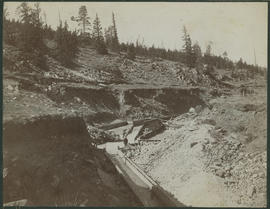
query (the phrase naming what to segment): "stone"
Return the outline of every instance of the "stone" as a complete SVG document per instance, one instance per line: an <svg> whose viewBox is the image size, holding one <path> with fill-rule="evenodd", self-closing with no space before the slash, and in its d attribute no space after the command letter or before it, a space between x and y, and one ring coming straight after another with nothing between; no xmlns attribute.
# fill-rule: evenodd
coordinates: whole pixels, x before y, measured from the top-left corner
<svg viewBox="0 0 270 209"><path fill-rule="evenodd" d="M209 139L207 138L206 137L203 141L204 144L208 144L209 143Z"/></svg>
<svg viewBox="0 0 270 209"><path fill-rule="evenodd" d="M220 170L216 170L216 175L222 178L224 178L226 173L223 169L218 169Z"/></svg>
<svg viewBox="0 0 270 209"><path fill-rule="evenodd" d="M257 178L258 176L258 174L256 173L252 175L253 178Z"/></svg>
<svg viewBox="0 0 270 209"><path fill-rule="evenodd" d="M213 144L217 143L217 140L216 139L211 137L209 140L210 143Z"/></svg>
<svg viewBox="0 0 270 209"><path fill-rule="evenodd" d="M225 170L228 171L232 170L232 167L231 166L227 166L226 165Z"/></svg>
<svg viewBox="0 0 270 209"><path fill-rule="evenodd" d="M189 113L195 113L195 110L192 106L189 110Z"/></svg>
<svg viewBox="0 0 270 209"><path fill-rule="evenodd" d="M81 99L77 97L73 97L75 98L73 99L79 103L81 102Z"/></svg>
<svg viewBox="0 0 270 209"><path fill-rule="evenodd" d="M228 170L225 174L225 177L231 177L231 174Z"/></svg>
<svg viewBox="0 0 270 209"><path fill-rule="evenodd" d="M252 186L248 188L247 193L248 196L251 197L256 193L256 188L253 184Z"/></svg>
<svg viewBox="0 0 270 209"><path fill-rule="evenodd" d="M8 87L8 90L13 91L13 89L12 85L8 85L7 89Z"/></svg>
<svg viewBox="0 0 270 209"><path fill-rule="evenodd" d="M197 142L192 142L190 145L191 148L197 144L199 143Z"/></svg>
<svg viewBox="0 0 270 209"><path fill-rule="evenodd" d="M260 173L259 176L261 178L265 178L265 174L264 173Z"/></svg>

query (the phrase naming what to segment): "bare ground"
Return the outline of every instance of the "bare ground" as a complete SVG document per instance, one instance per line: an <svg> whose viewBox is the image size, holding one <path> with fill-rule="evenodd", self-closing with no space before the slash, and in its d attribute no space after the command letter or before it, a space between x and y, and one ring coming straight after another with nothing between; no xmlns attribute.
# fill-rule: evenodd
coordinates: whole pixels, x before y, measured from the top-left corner
<svg viewBox="0 0 270 209"><path fill-rule="evenodd" d="M135 61L130 61L121 56L113 54L103 56L97 55L93 49L81 48L76 67L71 69L63 67L59 62L48 56L49 71L45 72L30 64L22 63L20 59L20 52L12 46L5 46L4 57L8 64L4 65L3 86L4 124L34 120L49 116L54 117L60 115L83 118L87 125L91 142L98 143L114 140L112 136L98 129L99 125L110 123L117 119L160 117L168 116L173 118L167 122L167 129L162 133L154 137L156 141L150 143L146 142L133 153L133 158L138 165L183 203L187 205L198 206L249 206L260 207L266 205L266 81L259 77L255 85L254 80L243 82L230 80L231 85L226 85L220 80L212 77L202 71L190 70L180 63L163 60L153 60L141 57L137 57ZM77 205L89 205L93 206L116 205L123 206L123 202L130 206L139 206L138 202L134 201L129 204L125 201L134 199L132 195L119 179L116 174L108 172L109 164L105 163L102 168L103 155L95 151L82 155L80 145L72 154L64 153L54 156L53 151L62 150L60 142L55 149L48 149L52 160L49 164L58 165L58 159L65 155L81 173L84 178L88 179L89 175L93 175L93 179L86 186L80 197L74 193L65 194L60 192L58 200L54 200L53 205L74 205L76 200ZM53 185L59 184L58 179L63 173L57 174L57 169L52 169L47 183L51 183L50 191L56 191ZM251 85L255 92L241 97L240 84ZM27 151L28 147L23 142L27 138L23 135L19 144L11 149ZM34 157L41 160L47 157L45 153L35 151L35 147L34 143L31 149ZM5 201L12 201L18 198L29 198L28 194L13 196L7 193ZM80 183L80 175L71 168L76 184L69 184L73 187ZM84 158L90 158L90 171L83 171ZM18 177L7 168L5 180L12 176L12 181ZM4 161L9 161L13 159L13 154L7 150L8 154L4 156ZM39 204L43 200L37 195L33 203ZM29 177L37 181L43 177L34 175ZM222 74L229 76L231 72L222 69ZM111 189L119 183L120 187L118 191ZM10 189L19 190L16 182ZM78 160L72 161L76 153L80 156ZM88 194L94 194L90 200L84 197ZM187 112L193 106L196 111ZM75 140L69 135L66 140ZM71 170L67 162L65 169ZM45 192L49 191L47 187L42 187ZM33 167L29 166L29 170L33 171ZM52 197L48 194L48 201ZM104 195L104 190L109 190ZM73 178L67 178L67 182Z"/></svg>
<svg viewBox="0 0 270 209"><path fill-rule="evenodd" d="M154 144L150 142L146 142L133 153L133 159L151 176L186 205L196 206L233 207L245 206L252 207L266 207L266 166L267 162L266 153L266 95L265 88L258 88L256 93L245 97L240 95L235 92L230 96L224 96L210 100L211 110L207 108L200 112L188 113L175 118L167 123L167 130L163 133L154 137L153 140L160 140L160 142Z"/></svg>

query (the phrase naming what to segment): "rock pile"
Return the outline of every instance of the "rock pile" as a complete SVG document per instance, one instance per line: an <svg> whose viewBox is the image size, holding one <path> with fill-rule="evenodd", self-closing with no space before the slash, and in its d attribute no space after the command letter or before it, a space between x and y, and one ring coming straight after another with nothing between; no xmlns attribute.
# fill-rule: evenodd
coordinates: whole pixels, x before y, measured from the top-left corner
<svg viewBox="0 0 270 209"><path fill-rule="evenodd" d="M198 108L190 108L189 112L168 121L167 126L167 130L162 134L153 138L161 141L155 144L144 144L133 153L133 159L149 174L163 186L175 194L179 199L184 198L181 188L186 187L194 190L202 188L191 181L196 179L194 175L199 172L203 172L211 176L213 183L218 179L219 184L215 188L211 188L211 191L219 190L220 194L219 198L225 198L227 202L225 206L266 206L266 151L249 152L246 147L250 145L244 142L242 132L235 132L227 126L219 127L220 123L212 114L206 114L207 111L211 113L211 110L195 111ZM215 107L217 112L223 117L231 117L233 113L228 114L229 109L223 111L223 106ZM193 200L196 202L185 202L187 203L201 206L205 201L200 202ZM229 192L233 197L226 197L225 192ZM207 186L207 182L200 182L200 185ZM218 201L212 204L225 204ZM241 119L245 116L241 115ZM237 124L236 120L233 124Z"/></svg>
<svg viewBox="0 0 270 209"><path fill-rule="evenodd" d="M217 176L224 178L224 182L230 190L231 189L234 193L240 194L237 201L240 204L252 206L256 206L261 205L262 207L266 206L266 161L267 163L266 155L266 151L264 152L256 151L258 152L248 153L246 150L246 145L241 143L237 138L235 134L228 135L223 129L212 129L211 132L212 139L205 139L203 142L203 149L205 154L206 162L206 171L211 172Z"/></svg>

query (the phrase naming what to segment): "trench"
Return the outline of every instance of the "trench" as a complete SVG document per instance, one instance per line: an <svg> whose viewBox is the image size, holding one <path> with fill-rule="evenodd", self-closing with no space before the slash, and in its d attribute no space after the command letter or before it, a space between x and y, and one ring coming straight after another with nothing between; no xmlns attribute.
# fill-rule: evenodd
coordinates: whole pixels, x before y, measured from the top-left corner
<svg viewBox="0 0 270 209"><path fill-rule="evenodd" d="M184 206L173 198L157 184L145 183L149 177L134 165L127 165L124 157L107 153L93 146L93 140L89 135L86 125L103 123L112 129L110 123L116 119L142 118L163 117L168 117L186 112L192 107L205 104L200 95L201 91L197 89L172 89L168 88L160 89L130 89L126 90L114 89L95 89L75 88L68 86L62 93L61 99L56 97L57 102L70 101L76 96L99 112L95 115L88 116L84 118L74 115L51 115L21 120L6 121L3 125L3 166L7 174L3 180L3 199L4 203L27 199L26 205L31 206L39 205L54 206L170 206ZM103 106L100 112L99 103ZM127 124L123 122L120 126Z"/></svg>

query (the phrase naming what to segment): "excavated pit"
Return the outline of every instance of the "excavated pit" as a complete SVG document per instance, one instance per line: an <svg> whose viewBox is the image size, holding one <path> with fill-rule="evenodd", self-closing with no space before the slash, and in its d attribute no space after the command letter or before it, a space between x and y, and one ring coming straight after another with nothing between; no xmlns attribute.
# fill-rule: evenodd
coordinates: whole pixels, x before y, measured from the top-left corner
<svg viewBox="0 0 270 209"><path fill-rule="evenodd" d="M79 84L61 84L49 87L51 90L46 92L47 96L61 106L63 103L85 105L96 113L79 117L77 113L72 116L66 113L59 115L51 115L27 119L5 121L3 128L4 171L6 175L3 180L3 197L4 203L27 199L27 205L68 206L141 206L140 202L119 174L111 162L102 151L95 148L92 144L99 144L98 139L92 139L88 132L86 125L96 126L109 124L117 120L124 121L128 119L159 118L177 115L188 111L191 107L204 106L205 102L202 98L203 91L198 88L125 88L91 87Z"/></svg>

